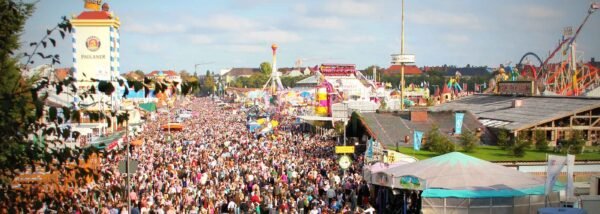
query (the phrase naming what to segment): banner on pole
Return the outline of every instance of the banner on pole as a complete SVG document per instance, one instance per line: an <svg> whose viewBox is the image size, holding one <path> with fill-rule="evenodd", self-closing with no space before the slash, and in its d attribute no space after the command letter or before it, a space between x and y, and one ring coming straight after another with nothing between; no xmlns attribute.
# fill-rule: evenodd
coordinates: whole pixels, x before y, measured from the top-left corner
<svg viewBox="0 0 600 214"><path fill-rule="evenodd" d="M572 155L568 154L567 157L567 178L566 193L567 199L575 197L574 196L574 191L573 176L573 172L575 157L575 155Z"/></svg>
<svg viewBox="0 0 600 214"><path fill-rule="evenodd" d="M413 144L413 149L417 151L421 150L420 149L423 133L423 132L418 131L414 131Z"/></svg>
<svg viewBox="0 0 600 214"><path fill-rule="evenodd" d="M558 176L562 170L567 161L565 156L548 155L548 159L546 175L545 190L545 194L548 195L552 192L553 186L554 186Z"/></svg>
<svg viewBox="0 0 600 214"><path fill-rule="evenodd" d="M372 159L373 157L373 140L371 139L369 139L367 143L367 149L365 153L366 157L366 159Z"/></svg>
<svg viewBox="0 0 600 214"><path fill-rule="evenodd" d="M464 113L457 113L459 112L455 113L455 133L453 134L461 134L462 130L463 119L464 117Z"/></svg>

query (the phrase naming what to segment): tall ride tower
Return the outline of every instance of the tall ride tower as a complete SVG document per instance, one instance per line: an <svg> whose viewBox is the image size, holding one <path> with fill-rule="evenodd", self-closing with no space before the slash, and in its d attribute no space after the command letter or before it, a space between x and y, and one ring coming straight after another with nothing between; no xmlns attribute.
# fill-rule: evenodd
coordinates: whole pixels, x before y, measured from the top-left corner
<svg viewBox="0 0 600 214"><path fill-rule="evenodd" d="M278 89L283 89L283 88L280 77L281 73L277 71L277 66L276 62L277 58L277 52L276 52L278 47L277 44L272 44L271 48L272 50L272 68L271 75L269 79L263 88L264 89L270 83L271 83L270 87L270 92L275 96Z"/></svg>

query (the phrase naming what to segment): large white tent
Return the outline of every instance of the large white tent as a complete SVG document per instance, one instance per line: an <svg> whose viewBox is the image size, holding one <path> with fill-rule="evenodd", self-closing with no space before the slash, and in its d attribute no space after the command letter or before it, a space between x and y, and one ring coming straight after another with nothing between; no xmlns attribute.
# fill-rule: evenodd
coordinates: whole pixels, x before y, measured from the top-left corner
<svg viewBox="0 0 600 214"><path fill-rule="evenodd" d="M539 208L545 206L546 202L557 204L559 200L559 192L555 192L563 187L556 185L554 192L547 197L544 194L544 179L539 177L476 158L458 152L454 152L414 163L402 165L374 173L373 178L373 185L385 186L395 189L409 189L422 190L422 207L423 213L449 213L486 212L492 209L496 212L503 209L507 213L526 213L535 212Z"/></svg>

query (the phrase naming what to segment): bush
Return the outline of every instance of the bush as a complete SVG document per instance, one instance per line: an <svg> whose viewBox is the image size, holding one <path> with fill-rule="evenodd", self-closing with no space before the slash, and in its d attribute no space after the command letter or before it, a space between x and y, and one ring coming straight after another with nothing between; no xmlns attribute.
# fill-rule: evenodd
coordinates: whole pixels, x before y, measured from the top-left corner
<svg viewBox="0 0 600 214"><path fill-rule="evenodd" d="M517 157L524 157L526 153L526 150L530 147L532 142L529 140L518 137L512 144L509 149L510 154Z"/></svg>
<svg viewBox="0 0 600 214"><path fill-rule="evenodd" d="M563 139L562 144L563 142L561 152L565 152L569 154L579 154L583 152L583 148L585 145L586 141L583 137L583 132L580 130L572 130L571 133L572 133L569 139L568 140L564 140Z"/></svg>
<svg viewBox="0 0 600 214"><path fill-rule="evenodd" d="M501 148L505 150L511 147L511 143L509 137L508 138L508 133L507 131L502 129L503 130L499 130L497 137L497 145L501 147Z"/></svg>
<svg viewBox="0 0 600 214"><path fill-rule="evenodd" d="M466 130L462 132L460 136L460 141L464 151L467 152L471 152L478 146L479 140L476 135L472 132L468 130Z"/></svg>
<svg viewBox="0 0 600 214"><path fill-rule="evenodd" d="M535 131L535 146L538 151L546 151L549 149L548 142L546 138L546 136L545 131L540 130L536 130L538 131Z"/></svg>
<svg viewBox="0 0 600 214"><path fill-rule="evenodd" d="M434 126L427 134L427 142L423 145L423 149L441 154L443 154L455 151L455 145L445 136L441 134L438 127Z"/></svg>

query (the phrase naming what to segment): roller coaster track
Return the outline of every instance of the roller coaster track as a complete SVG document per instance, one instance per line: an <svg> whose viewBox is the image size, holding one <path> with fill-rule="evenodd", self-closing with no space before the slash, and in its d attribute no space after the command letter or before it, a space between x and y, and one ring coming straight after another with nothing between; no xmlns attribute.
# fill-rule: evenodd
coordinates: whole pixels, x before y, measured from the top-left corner
<svg viewBox="0 0 600 214"><path fill-rule="evenodd" d="M562 40L546 59L542 61L535 53L529 52L522 56L517 66L521 71L521 75L536 81L539 84L544 84L546 89L560 95L573 96L577 96L588 90L600 86L600 72L598 68L590 64L586 64L574 66L575 70L567 68L573 63L578 63L573 61L573 52L569 53L568 52L578 36L591 15L596 10L600 8L600 4L596 3L592 3L582 23L581 23L573 36L567 39ZM568 53L569 57L556 64L549 64L550 60L553 59L560 50L564 50L562 55L567 56ZM541 63L537 67L529 63L524 65L524 61L529 55Z"/></svg>

